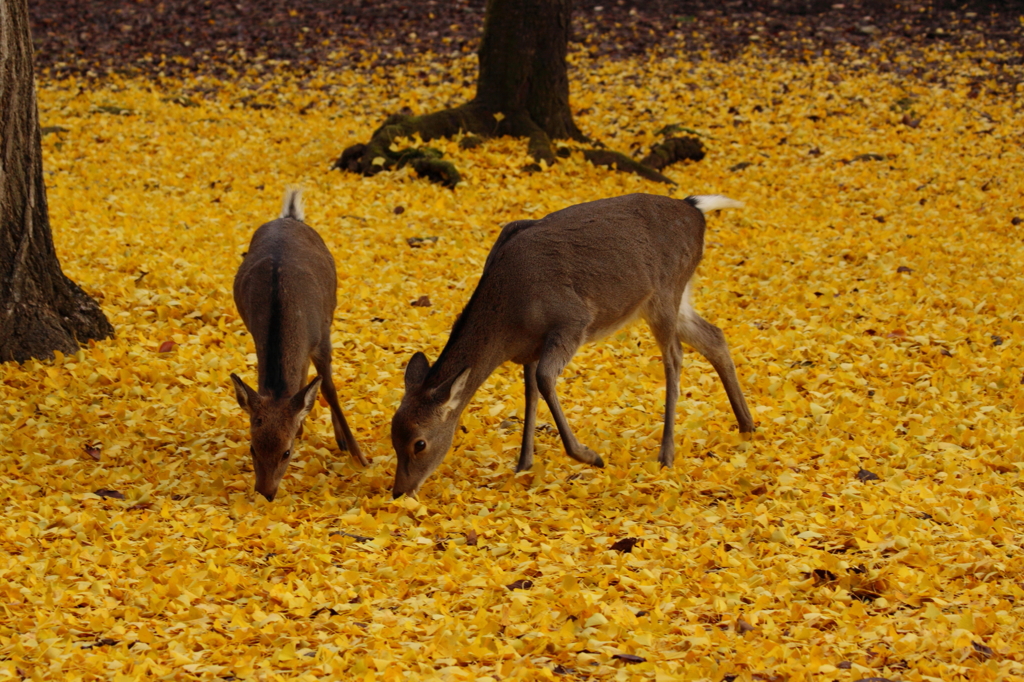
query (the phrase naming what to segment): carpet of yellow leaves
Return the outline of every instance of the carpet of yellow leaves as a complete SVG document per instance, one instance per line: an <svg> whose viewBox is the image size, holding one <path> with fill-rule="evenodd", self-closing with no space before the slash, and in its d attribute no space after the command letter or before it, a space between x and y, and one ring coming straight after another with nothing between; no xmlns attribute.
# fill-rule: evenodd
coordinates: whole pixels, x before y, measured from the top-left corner
<svg viewBox="0 0 1024 682"><path fill-rule="evenodd" d="M454 450L416 500L391 501L390 417L401 397L404 364L416 349L436 358L502 224L600 197L671 189L588 165L577 154L543 173L525 174L526 142L502 138L471 151L440 142L466 179L453 193L400 170L366 178L326 170L343 146L366 139L388 110L429 111L471 95L425 61L376 75L327 71L304 80L240 72L238 82L40 82L42 125L67 128L44 137L50 209L58 251L68 275L101 300L118 337L49 362L0 365L0 464L3 484L0 679L447 679L851 680L876 675L907 680L998 680L1024 677L1022 550L1024 229L1010 220L1024 213L1024 113L1011 97L968 91L986 73L965 55L929 54L953 75L947 87L927 86L833 62L794 64L756 57L729 64L668 59L646 63L577 61L572 68L573 106L585 131L624 151L652 144L655 130L674 121L704 133L710 153L703 162L669 168L676 194L721 193L747 202L747 209L713 215L694 305L726 331L760 434L741 443L721 385L705 361L688 351L684 364L676 467L662 472L655 464L664 391L657 348L642 325L583 350L565 373L560 392L576 430L609 464L600 471L569 461L552 430L540 432L535 471L513 476L523 406L518 367L505 366L485 385L464 416ZM361 472L335 450L326 408L315 409L280 497L270 505L253 494L246 419L234 400L228 373L255 380L253 347L231 301L231 280L254 227L276 216L285 186L306 187L307 219L324 237L340 265L334 367L344 408L373 465ZM411 249L408 237L438 237ZM431 307L409 305L427 294Z"/></svg>

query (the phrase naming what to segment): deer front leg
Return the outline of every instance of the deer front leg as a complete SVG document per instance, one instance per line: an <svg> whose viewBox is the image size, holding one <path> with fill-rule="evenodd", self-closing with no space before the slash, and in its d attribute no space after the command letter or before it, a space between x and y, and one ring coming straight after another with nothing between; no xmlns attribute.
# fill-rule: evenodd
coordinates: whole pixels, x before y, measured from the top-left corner
<svg viewBox="0 0 1024 682"><path fill-rule="evenodd" d="M525 413L521 451L515 472L529 471L533 464L535 428L539 395L537 380L537 374L538 362L524 364L523 368L525 389Z"/></svg>
<svg viewBox="0 0 1024 682"><path fill-rule="evenodd" d="M602 458L594 451L579 443L566 420L555 391L555 386L558 377L579 346L583 336L582 328L577 334L567 334L563 332L553 332L546 340L537 367L537 381L539 390L549 407L568 455L578 461L600 467L605 467Z"/></svg>
<svg viewBox="0 0 1024 682"><path fill-rule="evenodd" d="M320 347L312 359L318 374L322 379L321 389L327 402L330 407L335 438L337 444L340 450L349 452L358 463L363 466L368 466L368 461L364 456L341 410L331 372L330 354L331 348L328 341L326 348Z"/></svg>

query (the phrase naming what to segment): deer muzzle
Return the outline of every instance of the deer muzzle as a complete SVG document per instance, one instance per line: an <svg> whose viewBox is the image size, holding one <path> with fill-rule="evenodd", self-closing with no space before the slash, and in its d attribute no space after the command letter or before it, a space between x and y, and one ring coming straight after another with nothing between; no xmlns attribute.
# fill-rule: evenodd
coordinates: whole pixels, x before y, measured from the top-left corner
<svg viewBox="0 0 1024 682"><path fill-rule="evenodd" d="M257 480L254 490L265 498L268 502L272 502L275 498L278 491L279 485L272 482L265 482Z"/></svg>

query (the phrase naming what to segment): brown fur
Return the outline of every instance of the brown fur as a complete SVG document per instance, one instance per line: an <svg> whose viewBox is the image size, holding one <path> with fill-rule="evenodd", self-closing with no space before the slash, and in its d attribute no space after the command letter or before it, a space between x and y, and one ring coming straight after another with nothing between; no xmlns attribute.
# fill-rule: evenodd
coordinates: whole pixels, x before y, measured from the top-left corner
<svg viewBox="0 0 1024 682"><path fill-rule="evenodd" d="M679 388L681 340L694 347L712 363L723 382L742 433L754 428L722 331L683 305L686 288L702 256L705 225L704 215L691 200L636 194L577 205L551 214L538 221L518 221L505 226L489 254L479 284L453 328L445 349L432 367L421 352L414 355L406 370L406 394L392 422L392 438L398 459L393 495L415 494L429 474L440 464L450 447L460 415L477 389L498 366L509 359L525 366L526 414L518 471L532 467L538 395L545 397L568 455L579 461L604 466L599 455L579 442L569 426L554 390L557 377L582 344L608 335L639 316L648 322L662 351L667 381L665 427L658 461L669 467L674 461L673 422Z"/></svg>
<svg viewBox="0 0 1024 682"><path fill-rule="evenodd" d="M266 223L256 231L234 281L234 300L245 325L254 338L257 357L258 387L255 391L235 375L231 375L239 405L250 414L251 449L256 477L255 490L272 501L288 466L295 438L301 434L303 420L311 408L321 387L331 410L336 442L342 451L349 451L355 459L365 466L366 462L340 408L331 373L331 324L336 304L336 273L334 260L317 231L294 218L302 214L296 197L290 193L285 203L285 217ZM308 367L311 359L319 375L306 385Z"/></svg>

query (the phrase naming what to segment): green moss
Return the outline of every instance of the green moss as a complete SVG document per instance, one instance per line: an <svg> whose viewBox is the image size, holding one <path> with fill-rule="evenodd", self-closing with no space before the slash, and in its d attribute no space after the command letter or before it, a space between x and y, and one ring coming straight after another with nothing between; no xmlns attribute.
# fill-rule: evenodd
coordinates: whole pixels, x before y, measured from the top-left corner
<svg viewBox="0 0 1024 682"><path fill-rule="evenodd" d="M453 188L461 181L461 176L454 165L450 162L437 158L423 157L413 161L411 165L418 175L446 187Z"/></svg>

